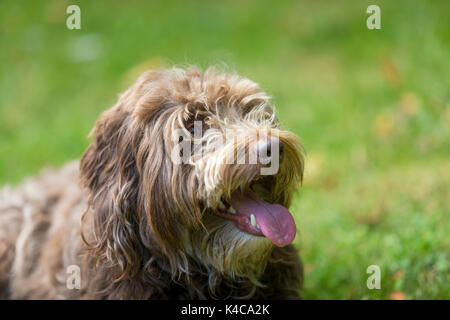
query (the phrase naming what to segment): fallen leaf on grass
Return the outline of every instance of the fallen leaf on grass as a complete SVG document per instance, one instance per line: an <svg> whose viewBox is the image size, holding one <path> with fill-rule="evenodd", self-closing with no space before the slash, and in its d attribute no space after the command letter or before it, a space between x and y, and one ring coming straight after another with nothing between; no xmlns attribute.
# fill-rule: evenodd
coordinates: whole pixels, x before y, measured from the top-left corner
<svg viewBox="0 0 450 320"><path fill-rule="evenodd" d="M390 87L395 88L399 88L402 84L402 77L400 73L398 68L394 62L390 57L388 57L382 61L380 66L382 75L385 80L389 85Z"/></svg>
<svg viewBox="0 0 450 320"><path fill-rule="evenodd" d="M405 271L402 269L401 269L397 271L393 274L393 279L398 279L402 277L404 275Z"/></svg>
<svg viewBox="0 0 450 320"><path fill-rule="evenodd" d="M404 292L398 291L394 291L389 294L389 299L392 300L406 300L406 294Z"/></svg>

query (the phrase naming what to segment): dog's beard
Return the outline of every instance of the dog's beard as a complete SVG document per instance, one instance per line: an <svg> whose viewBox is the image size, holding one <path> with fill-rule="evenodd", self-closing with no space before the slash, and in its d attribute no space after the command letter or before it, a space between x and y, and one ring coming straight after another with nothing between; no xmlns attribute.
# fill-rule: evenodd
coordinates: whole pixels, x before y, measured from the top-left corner
<svg viewBox="0 0 450 320"><path fill-rule="evenodd" d="M227 275L232 278L247 277L256 282L260 274L264 271L267 260L273 248L270 240L264 237L256 237L241 231L236 228L233 222L219 218L213 214L206 214L204 220L204 225L206 229L200 232L194 232L191 236L191 249L195 255L203 264L207 268L218 272Z"/></svg>
<svg viewBox="0 0 450 320"><path fill-rule="evenodd" d="M257 235L241 230L234 221L220 216L216 208L207 208L202 219L203 229L189 232L188 241L187 252L203 265L209 278L209 287L213 295L218 283L224 276L234 280L244 279L249 280L256 287L263 286L260 279L265 270L275 246L271 239L270 239L263 234ZM271 198L276 192L276 177L267 177L250 183L249 189L260 197L273 201L274 203L286 201L284 199L277 199ZM271 183L271 187L264 186L264 181ZM285 191L290 194L290 189Z"/></svg>

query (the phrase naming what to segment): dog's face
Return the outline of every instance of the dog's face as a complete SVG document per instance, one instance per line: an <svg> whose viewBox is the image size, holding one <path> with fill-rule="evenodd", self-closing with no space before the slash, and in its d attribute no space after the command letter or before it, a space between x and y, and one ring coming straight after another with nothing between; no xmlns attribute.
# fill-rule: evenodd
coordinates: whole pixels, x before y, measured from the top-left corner
<svg viewBox="0 0 450 320"><path fill-rule="evenodd" d="M96 229L94 244L101 259L116 259L115 263L121 267L123 278L137 271L135 265L143 248L156 248L169 259L172 271L189 273L193 261L201 261L203 268L235 277L241 276L255 279L262 271L274 245L282 247L290 243L295 238L296 227L292 216L287 209L294 191L298 188L302 178L303 164L299 142L294 134L281 129L265 93L253 82L235 75L219 74L211 69L203 73L193 69L187 70L174 69L167 71L150 71L141 76L136 83L121 96L118 103L99 118L93 131L96 138L84 155L81 162L81 172L84 183L89 188Z"/></svg>

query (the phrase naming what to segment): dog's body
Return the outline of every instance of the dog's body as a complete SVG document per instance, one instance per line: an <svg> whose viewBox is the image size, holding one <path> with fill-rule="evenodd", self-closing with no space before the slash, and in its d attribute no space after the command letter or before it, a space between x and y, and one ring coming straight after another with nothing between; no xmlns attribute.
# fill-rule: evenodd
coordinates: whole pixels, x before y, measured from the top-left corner
<svg viewBox="0 0 450 320"><path fill-rule="evenodd" d="M302 266L295 249L289 244L295 235L295 225L287 210L291 197L302 177L303 165L298 143L290 132L281 130L265 95L255 83L235 75L221 75L212 70L202 73L194 69L187 70L174 69L169 71L152 71L145 74L121 96L118 103L99 118L93 132L95 139L80 161L69 163L61 169L44 171L40 176L30 179L15 189L3 188L0 194L0 298L36 299L177 299L238 298L271 299L298 298L302 282ZM217 140L226 130L233 127L233 132L269 130L284 146L284 158L277 173L260 178L261 161L255 164L227 163L223 161L230 150L234 157L237 144ZM175 163L169 158L176 145L168 136L179 129L189 132L195 118L210 129L199 136L202 157L196 158L189 153L189 163ZM251 154L253 146L249 138L241 147Z"/></svg>

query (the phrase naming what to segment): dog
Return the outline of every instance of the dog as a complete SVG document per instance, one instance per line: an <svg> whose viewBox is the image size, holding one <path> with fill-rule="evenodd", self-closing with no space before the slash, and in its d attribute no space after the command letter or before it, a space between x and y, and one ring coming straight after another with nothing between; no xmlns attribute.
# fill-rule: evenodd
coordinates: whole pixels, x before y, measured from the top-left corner
<svg viewBox="0 0 450 320"><path fill-rule="evenodd" d="M91 133L92 141L79 161L70 162L60 169L48 169L14 188L4 187L0 193L0 297L9 299L299 299L303 279L303 267L297 251L291 243L296 235L296 225L288 209L293 195L301 186L304 166L303 149L297 135L282 129L266 94L252 81L235 74L223 73L212 67L203 72L193 67L175 68L147 71L121 95L114 106L100 115ZM278 162L275 170L269 171L275 158Z"/></svg>

